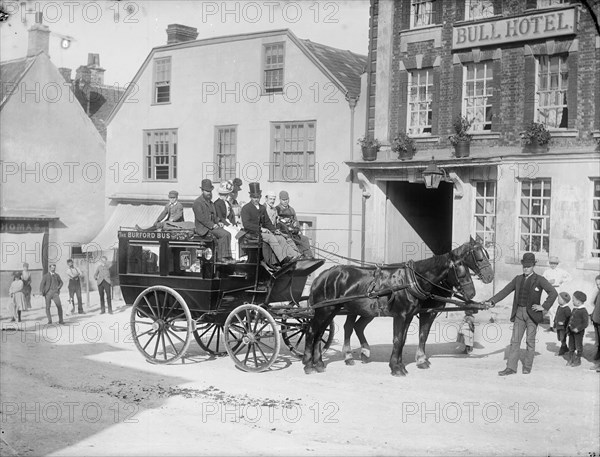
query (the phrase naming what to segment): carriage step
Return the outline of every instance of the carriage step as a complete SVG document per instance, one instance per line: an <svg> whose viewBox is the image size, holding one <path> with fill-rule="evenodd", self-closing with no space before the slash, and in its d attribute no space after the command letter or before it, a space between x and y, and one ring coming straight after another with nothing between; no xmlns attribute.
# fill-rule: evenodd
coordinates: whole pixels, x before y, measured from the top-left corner
<svg viewBox="0 0 600 457"><path fill-rule="evenodd" d="M266 293L269 291L267 290L247 290L244 292L253 293Z"/></svg>
<svg viewBox="0 0 600 457"><path fill-rule="evenodd" d="M229 274L228 277L235 278L245 278L248 276L245 274Z"/></svg>

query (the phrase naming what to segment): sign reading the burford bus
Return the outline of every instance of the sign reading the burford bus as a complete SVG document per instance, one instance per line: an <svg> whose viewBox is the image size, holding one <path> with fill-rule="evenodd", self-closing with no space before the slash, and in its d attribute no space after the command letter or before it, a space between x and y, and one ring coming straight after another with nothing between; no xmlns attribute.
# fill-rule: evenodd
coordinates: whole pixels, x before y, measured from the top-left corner
<svg viewBox="0 0 600 457"><path fill-rule="evenodd" d="M510 42L541 39L575 33L576 16L574 8L570 8L531 15L504 19L475 24L455 26L453 30L453 49L470 48L476 48Z"/></svg>
<svg viewBox="0 0 600 457"><path fill-rule="evenodd" d="M189 237L187 233L183 233L179 231L148 232L140 231L119 231L118 234L119 238L125 238L135 240L187 240Z"/></svg>

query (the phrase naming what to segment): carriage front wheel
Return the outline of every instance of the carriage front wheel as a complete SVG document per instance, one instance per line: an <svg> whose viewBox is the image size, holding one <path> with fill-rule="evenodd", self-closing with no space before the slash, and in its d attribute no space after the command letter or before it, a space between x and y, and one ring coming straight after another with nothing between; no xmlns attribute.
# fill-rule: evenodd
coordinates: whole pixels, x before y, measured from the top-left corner
<svg viewBox="0 0 600 457"><path fill-rule="evenodd" d="M281 331L283 340L293 355L300 358L304 356L304 347L306 340L306 334L311 321L311 318L301 317L289 317L281 319ZM333 341L335 332L335 324L333 321L325 330L321 338L322 351L325 352L331 345Z"/></svg>
<svg viewBox="0 0 600 457"><path fill-rule="evenodd" d="M267 370L277 359L280 349L280 338L278 326L272 316L265 310L258 305L246 304L238 307L229 314L224 325L225 348L237 367L245 371L260 372Z"/></svg>
<svg viewBox="0 0 600 457"><path fill-rule="evenodd" d="M190 311L184 299L174 290L165 286L152 286L140 293L133 304L130 322L133 341L137 348L149 362L159 364L173 363L181 358L190 346L193 324Z"/></svg>

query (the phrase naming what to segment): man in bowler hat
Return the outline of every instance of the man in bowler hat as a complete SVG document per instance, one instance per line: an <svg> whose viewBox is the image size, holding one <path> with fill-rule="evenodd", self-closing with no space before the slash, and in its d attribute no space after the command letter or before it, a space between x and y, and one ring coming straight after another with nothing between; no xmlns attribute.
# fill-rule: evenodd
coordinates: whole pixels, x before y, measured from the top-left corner
<svg viewBox="0 0 600 457"><path fill-rule="evenodd" d="M195 217L195 231L201 236L206 236L209 232L216 240L216 259L228 263L233 262L230 249L231 243L231 236L229 232L223 228L223 223L218 223L214 204L212 201L212 191L214 187L210 179L203 179L201 185L202 195L197 198L193 204L193 210Z"/></svg>
<svg viewBox="0 0 600 457"><path fill-rule="evenodd" d="M56 273L56 264L50 264L48 273L44 274L40 286L40 294L45 297L46 312L48 324L52 324L52 318L50 309L51 301L54 301L58 312L59 324L64 324L63 319L63 312L60 297L60 290L63 284L62 280L58 273Z"/></svg>
<svg viewBox="0 0 600 457"><path fill-rule="evenodd" d="M499 292L488 300L488 304L492 305L506 298L510 293L514 292L512 309L510 321L514 323L506 368L498 373L501 376L516 374L519 357L521 340L526 331L526 353L522 370L523 374L529 374L532 368L534 356L537 325L543 321L543 312L552 306L558 295L554 287L542 276L535 273L534 268L536 261L534 254L529 252L524 254L521 262L524 274L517 276ZM542 289L548 294L544 303L540 304Z"/></svg>

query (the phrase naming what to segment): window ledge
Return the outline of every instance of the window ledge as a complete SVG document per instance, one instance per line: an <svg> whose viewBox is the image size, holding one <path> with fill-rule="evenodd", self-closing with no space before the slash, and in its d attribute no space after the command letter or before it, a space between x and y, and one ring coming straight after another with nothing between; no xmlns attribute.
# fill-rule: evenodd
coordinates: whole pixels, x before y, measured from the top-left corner
<svg viewBox="0 0 600 457"><path fill-rule="evenodd" d="M500 137L500 133L498 132L488 132L482 131L484 132L474 132L470 134L473 136L473 140L488 140L499 139Z"/></svg>
<svg viewBox="0 0 600 457"><path fill-rule="evenodd" d="M565 138L572 137L574 138L578 136L579 132L577 129L566 129L562 130L549 130L549 131L553 138Z"/></svg>
<svg viewBox="0 0 600 457"><path fill-rule="evenodd" d="M465 19L458 21L456 21L453 25L453 26L457 26L474 25L480 23L490 22L496 20L501 19L504 17L500 14L494 14L494 15L487 17L483 18L485 17L474 19Z"/></svg>
<svg viewBox="0 0 600 457"><path fill-rule="evenodd" d="M162 102L160 103L154 102L150 104L152 105L150 106L158 106L169 105L172 103L170 102Z"/></svg>
<svg viewBox="0 0 600 457"><path fill-rule="evenodd" d="M405 29L401 31L400 32L401 35L406 36L413 34L418 34L425 31L428 31L438 29L436 28L442 29L442 24L433 24L431 25L421 26L413 28Z"/></svg>
<svg viewBox="0 0 600 457"><path fill-rule="evenodd" d="M596 271L600 270L600 258L590 258L579 261L576 262L576 268L582 270L591 270Z"/></svg>
<svg viewBox="0 0 600 457"><path fill-rule="evenodd" d="M429 135L427 136L409 136L417 143L439 143L439 141L440 137L438 136Z"/></svg>
<svg viewBox="0 0 600 457"><path fill-rule="evenodd" d="M576 129L563 129L559 130L549 130L549 134L550 133L552 138L574 138L578 137L579 133L580 132ZM521 131L520 134L522 137L525 133L525 131Z"/></svg>

